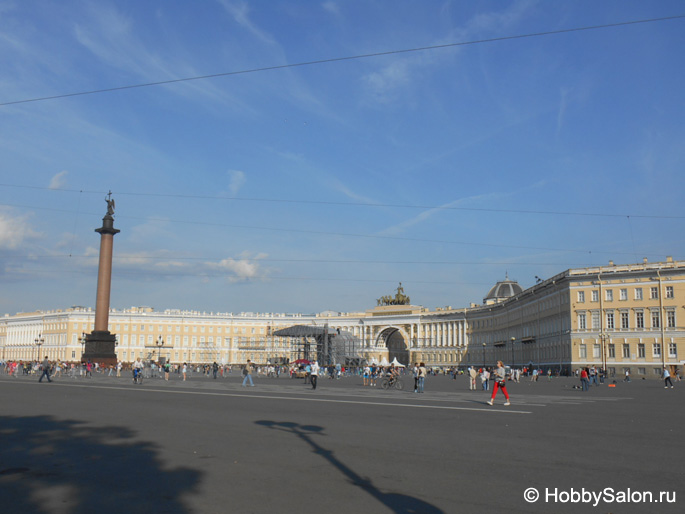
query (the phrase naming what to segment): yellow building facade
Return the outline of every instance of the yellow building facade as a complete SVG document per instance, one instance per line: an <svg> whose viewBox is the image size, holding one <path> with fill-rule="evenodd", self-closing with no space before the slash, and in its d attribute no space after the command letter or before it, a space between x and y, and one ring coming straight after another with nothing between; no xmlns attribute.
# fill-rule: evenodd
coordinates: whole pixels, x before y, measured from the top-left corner
<svg viewBox="0 0 685 514"><path fill-rule="evenodd" d="M664 261L566 270L525 290L508 279L497 284L480 304L462 308L429 309L412 305L381 306L355 313L322 312L318 314L222 313L170 310L159 312L147 307L110 311L109 331L117 336L116 358L127 363L139 358L155 361L162 357L171 362L240 364L248 359L259 364L292 361L300 357L298 341L273 335L275 331L295 325L315 325L350 334L355 339L355 354L368 362L425 362L427 366L443 367L492 366L498 359L518 368L529 366L566 374L586 365L606 369L609 375L623 376L627 369L634 377L659 378L665 365L674 371L685 364L685 261ZM0 319L0 358L4 360L37 360L46 355L52 360L80 361L85 334L93 330L94 311L83 306L63 310L6 315Z"/></svg>

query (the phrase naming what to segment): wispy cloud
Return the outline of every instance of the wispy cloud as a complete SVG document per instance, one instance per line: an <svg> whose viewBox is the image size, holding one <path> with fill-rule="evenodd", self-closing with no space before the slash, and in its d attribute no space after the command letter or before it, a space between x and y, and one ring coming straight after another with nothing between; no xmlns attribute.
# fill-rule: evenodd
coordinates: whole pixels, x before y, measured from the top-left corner
<svg viewBox="0 0 685 514"><path fill-rule="evenodd" d="M262 253L252 256L246 252L237 258L229 258L223 259L217 262L207 262L203 265L207 271L224 274L229 281L236 282L250 280L259 280L267 278L269 271L261 266L260 261L268 256Z"/></svg>
<svg viewBox="0 0 685 514"><path fill-rule="evenodd" d="M22 246L25 241L38 237L40 234L33 229L26 216L19 216L13 215L11 211L0 207L0 249L5 250L15 250Z"/></svg>
<svg viewBox="0 0 685 514"><path fill-rule="evenodd" d="M339 16L340 14L340 8L337 2L331 1L333 0L329 0L324 2L323 2L322 6L324 10L334 15Z"/></svg>
<svg viewBox="0 0 685 514"><path fill-rule="evenodd" d="M275 43L274 39L267 33L259 28L255 23L253 23L249 16L250 10L248 3L241 1L219 0L219 2L234 20L242 27L248 31L254 36L266 43L270 44Z"/></svg>
<svg viewBox="0 0 685 514"><path fill-rule="evenodd" d="M244 172L239 170L228 170L229 182L229 196L235 196L246 182L246 176Z"/></svg>
<svg viewBox="0 0 685 514"><path fill-rule="evenodd" d="M68 171L61 171L54 176L51 180L49 185L49 189L59 189L63 188L66 184L66 176L68 175Z"/></svg>
<svg viewBox="0 0 685 514"><path fill-rule="evenodd" d="M500 204L501 200L508 198L518 198L525 191L537 189L545 186L547 182L543 180L525 186L515 191L499 192L495 192L462 198L423 211L417 215L405 221L387 228L380 232L379 235L398 235L404 233L410 228L425 222L437 214L444 212L449 209L459 207L464 208L473 207L477 205L496 205Z"/></svg>

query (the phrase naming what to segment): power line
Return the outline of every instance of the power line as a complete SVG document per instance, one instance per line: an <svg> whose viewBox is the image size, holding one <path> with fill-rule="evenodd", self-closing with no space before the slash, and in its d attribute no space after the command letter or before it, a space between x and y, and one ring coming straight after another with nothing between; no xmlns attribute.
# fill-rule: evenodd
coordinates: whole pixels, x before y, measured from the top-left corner
<svg viewBox="0 0 685 514"><path fill-rule="evenodd" d="M470 261L427 261L405 260L398 261L392 260L339 259L278 258L220 257L195 257L168 255L162 256L147 256L136 254L117 254L113 256L114 261L120 261L128 259L135 259L139 261L153 261L157 263L173 261L195 261L216 262L228 259L235 261L266 262L335 264L368 264L391 265L398 264L431 265L489 266L552 266L573 268L574 266L567 263L541 262L491 261L486 262ZM34 261L54 259L95 259L94 256L71 254L50 254L12 255L16 259L30 259Z"/></svg>
<svg viewBox="0 0 685 514"><path fill-rule="evenodd" d="M608 213L565 211L553 211L522 209L503 209L451 206L447 205L439 206L433 205L374 203L364 202L348 202L325 200L274 198L244 197L235 197L208 195L193 195L174 193L124 192L114 192L115 196L126 196L156 198L168 198L198 200L275 203L337 206L352 207L387 208L475 212L487 212L509 214L553 215L591 217L653 219L685 219L685 215L645 215L622 213ZM56 188L0 183L0 187L9 187L64 192L95 194L107 195L107 192L60 188ZM0 204L7 206L17 206L9 204ZM35 208L26 206L18 206L20 207Z"/></svg>
<svg viewBox="0 0 685 514"><path fill-rule="evenodd" d="M330 237L343 237L401 241L410 242L459 245L527 250L564 252L588 254L634 255L630 252L606 251L597 251L573 248L556 248L514 245L475 242L417 238L371 234L361 234L325 231L296 228L267 227L198 221L178 220L163 218L138 217L117 215L119 219L138 220L193 225L237 229L266 231L286 233L296 233ZM18 207L69 213L74 213L69 210L40 207L31 207L12 204L0 204L4 206Z"/></svg>
<svg viewBox="0 0 685 514"><path fill-rule="evenodd" d="M353 56L340 57L294 63L212 74L159 81L70 93L4 102L0 106L4 106L97 94L170 84L246 74L339 62L372 58L399 54L425 51L496 42L554 35L584 31L604 29L638 24L658 22L685 18L685 14L665 17L636 20L606 24L524 34L437 45L364 54Z"/></svg>

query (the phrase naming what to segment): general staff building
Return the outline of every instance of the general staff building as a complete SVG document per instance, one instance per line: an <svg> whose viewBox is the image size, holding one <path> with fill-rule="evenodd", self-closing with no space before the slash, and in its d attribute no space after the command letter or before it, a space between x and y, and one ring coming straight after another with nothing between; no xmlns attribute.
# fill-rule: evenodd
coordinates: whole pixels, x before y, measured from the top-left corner
<svg viewBox="0 0 685 514"><path fill-rule="evenodd" d="M214 313L174 310L158 311L145 307L109 311L109 330L117 336L116 358L127 363L137 358L194 363L242 364L249 359L258 364L291 362L299 358L302 345L292 338L274 335L277 331L298 325L324 327L332 332L348 334L353 348L341 365L368 362L425 362L427 366L444 367L492 366L498 359L514 367L528 366L567 374L587 365L606 369L608 374L620 376L629 371L634 377L659 378L665 366L674 373L685 365L685 262L668 258L663 262L650 262L569 269L525 289L507 278L494 286L481 303L459 308L446 307L433 310L415 305L383 305L359 312L342 313L329 311L316 314ZM52 360L77 361L82 357L85 334L93 330L95 312L91 308L76 307L46 312L21 313L0 318L0 359L32 361L47 356Z"/></svg>

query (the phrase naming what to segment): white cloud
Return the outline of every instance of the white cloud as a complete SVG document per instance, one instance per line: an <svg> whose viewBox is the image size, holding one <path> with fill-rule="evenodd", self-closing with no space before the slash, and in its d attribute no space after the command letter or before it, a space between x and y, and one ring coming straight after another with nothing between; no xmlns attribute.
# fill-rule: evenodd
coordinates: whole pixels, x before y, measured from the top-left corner
<svg viewBox="0 0 685 514"><path fill-rule="evenodd" d="M14 250L21 246L25 240L37 237L39 234L32 229L28 221L22 217L12 216L9 211L4 210L0 210L0 249Z"/></svg>
<svg viewBox="0 0 685 514"><path fill-rule="evenodd" d="M238 259L228 258L215 263L209 262L205 264L209 270L223 272L228 274L228 279L233 282L266 278L268 272L261 267L258 260L265 258L267 254L259 254L252 258L245 253L242 258L236 258Z"/></svg>
<svg viewBox="0 0 685 514"><path fill-rule="evenodd" d="M49 185L49 189L59 189L63 188L66 184L66 177L69 173L66 171L62 171L54 175Z"/></svg>
<svg viewBox="0 0 685 514"><path fill-rule="evenodd" d="M246 182L246 176L244 172L237 170L228 170L229 180L229 193L231 196L235 196Z"/></svg>
<svg viewBox="0 0 685 514"><path fill-rule="evenodd" d="M273 38L263 31L258 28L249 18L249 7L246 2L240 1L219 0L220 3L233 19L240 25L262 41L270 44L274 43Z"/></svg>

